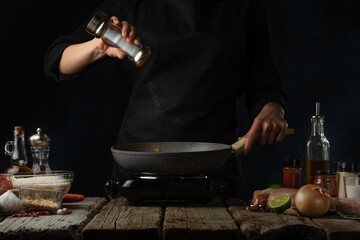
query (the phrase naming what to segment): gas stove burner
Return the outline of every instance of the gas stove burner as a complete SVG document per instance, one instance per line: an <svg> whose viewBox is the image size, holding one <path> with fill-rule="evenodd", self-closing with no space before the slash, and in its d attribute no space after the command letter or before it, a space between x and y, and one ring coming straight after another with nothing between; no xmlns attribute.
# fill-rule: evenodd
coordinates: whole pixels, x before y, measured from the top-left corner
<svg viewBox="0 0 360 240"><path fill-rule="evenodd" d="M138 176L133 176L128 179L115 181L116 189L118 192L118 196L126 197L129 202L152 201L180 202L187 201L210 201L215 197L220 195L222 188L221 178L210 176L158 176L140 175ZM109 188L109 181L105 187ZM117 194L112 194L113 196ZM109 191L107 191L109 195Z"/></svg>
<svg viewBox="0 0 360 240"><path fill-rule="evenodd" d="M178 176L164 175L135 175L134 178L136 178L146 180L198 180L207 179L210 178L206 175L182 175Z"/></svg>

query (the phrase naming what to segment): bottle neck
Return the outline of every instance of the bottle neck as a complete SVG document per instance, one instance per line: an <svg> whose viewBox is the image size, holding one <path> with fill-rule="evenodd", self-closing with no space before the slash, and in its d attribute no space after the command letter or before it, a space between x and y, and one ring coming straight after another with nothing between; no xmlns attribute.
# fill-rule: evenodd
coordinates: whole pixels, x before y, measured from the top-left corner
<svg viewBox="0 0 360 240"><path fill-rule="evenodd" d="M19 166L23 165L27 165L27 157L25 147L24 134L14 134L13 150L11 158L11 165L19 165Z"/></svg>
<svg viewBox="0 0 360 240"><path fill-rule="evenodd" d="M320 116L313 116L313 118L311 120L312 124L311 133L312 136L324 136L324 117Z"/></svg>

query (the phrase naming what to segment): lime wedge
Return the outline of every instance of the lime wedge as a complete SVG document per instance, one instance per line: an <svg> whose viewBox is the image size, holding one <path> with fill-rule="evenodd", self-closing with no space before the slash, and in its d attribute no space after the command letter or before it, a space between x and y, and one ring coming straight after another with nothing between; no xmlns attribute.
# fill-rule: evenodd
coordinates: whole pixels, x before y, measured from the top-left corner
<svg viewBox="0 0 360 240"><path fill-rule="evenodd" d="M290 208L291 204L291 199L290 195L285 193L286 194L282 194L275 197L271 200L269 205L271 209L275 212L279 214L283 213L286 209Z"/></svg>
<svg viewBox="0 0 360 240"><path fill-rule="evenodd" d="M267 187L269 188L276 189L283 188L283 186L279 184L273 184Z"/></svg>

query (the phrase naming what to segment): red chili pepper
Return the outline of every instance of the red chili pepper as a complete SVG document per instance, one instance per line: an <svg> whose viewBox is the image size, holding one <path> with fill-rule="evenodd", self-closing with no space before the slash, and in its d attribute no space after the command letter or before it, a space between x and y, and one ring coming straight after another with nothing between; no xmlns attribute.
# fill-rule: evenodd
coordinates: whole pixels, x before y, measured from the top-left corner
<svg viewBox="0 0 360 240"><path fill-rule="evenodd" d="M34 211L37 209L33 208L29 208L31 209L28 209L24 211L13 215L15 217L39 217L41 215L49 215L54 213L50 211Z"/></svg>
<svg viewBox="0 0 360 240"><path fill-rule="evenodd" d="M49 215L54 214L52 212L48 211L39 211L41 212L36 212L36 214L43 215Z"/></svg>
<svg viewBox="0 0 360 240"><path fill-rule="evenodd" d="M36 210L35 208L30 208L24 211L25 212L32 212Z"/></svg>
<svg viewBox="0 0 360 240"><path fill-rule="evenodd" d="M79 194L75 194L67 193L63 199L62 203L70 203L83 201L85 197L84 196L84 195Z"/></svg>
<svg viewBox="0 0 360 240"><path fill-rule="evenodd" d="M36 216L36 214L31 212L23 212L15 214L12 216L17 217L27 217L34 216L32 217Z"/></svg>

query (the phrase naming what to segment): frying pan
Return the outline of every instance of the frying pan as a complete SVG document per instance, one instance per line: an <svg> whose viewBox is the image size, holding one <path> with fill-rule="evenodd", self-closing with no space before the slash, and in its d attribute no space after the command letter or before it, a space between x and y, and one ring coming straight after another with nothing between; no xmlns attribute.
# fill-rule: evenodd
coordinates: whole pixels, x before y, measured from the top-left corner
<svg viewBox="0 0 360 240"><path fill-rule="evenodd" d="M120 167L130 172L138 174L171 175L189 175L206 174L214 171L221 167L230 157L237 157L243 153L246 137L245 137L231 145L217 143L195 142L158 142L125 144L111 147L111 151L114 159ZM294 134L294 129L286 129L285 136Z"/></svg>

